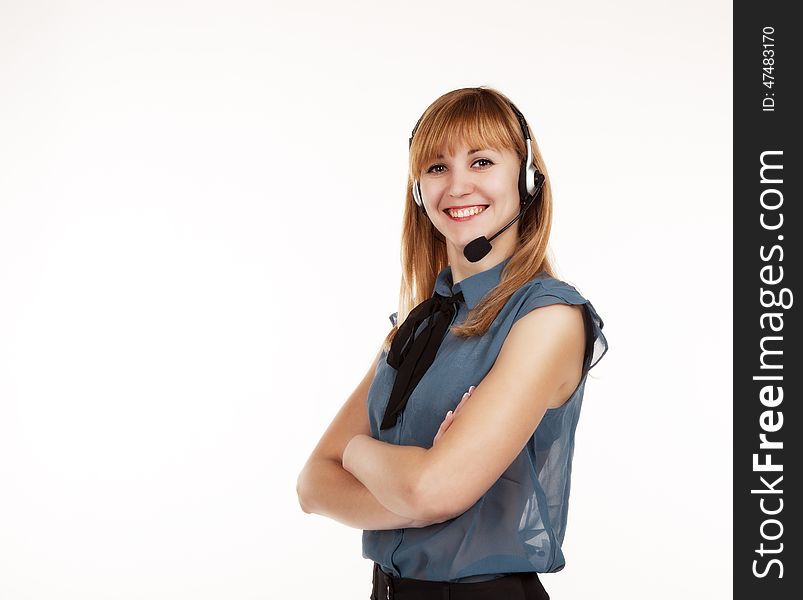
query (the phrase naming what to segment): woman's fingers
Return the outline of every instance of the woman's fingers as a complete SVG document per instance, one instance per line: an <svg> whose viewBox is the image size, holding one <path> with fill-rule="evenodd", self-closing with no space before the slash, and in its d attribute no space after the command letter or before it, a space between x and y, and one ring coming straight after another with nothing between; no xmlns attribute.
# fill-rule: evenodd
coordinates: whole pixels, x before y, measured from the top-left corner
<svg viewBox="0 0 803 600"><path fill-rule="evenodd" d="M439 440L442 435L443 435L450 425L453 419L454 415L452 411L448 411L445 418L441 424L437 433L433 441L433 444Z"/></svg>
<svg viewBox="0 0 803 600"><path fill-rule="evenodd" d="M434 437L433 444L439 440L442 435L446 432L453 421L456 414L466 400L470 397L476 386L470 386L469 390L464 394L460 402L454 410L455 411L448 411L444 419L440 425L438 431Z"/></svg>
<svg viewBox="0 0 803 600"><path fill-rule="evenodd" d="M468 392L464 393L463 397L458 405L455 409L455 413L458 412L461 407L464 403L470 396L475 386L471 386Z"/></svg>

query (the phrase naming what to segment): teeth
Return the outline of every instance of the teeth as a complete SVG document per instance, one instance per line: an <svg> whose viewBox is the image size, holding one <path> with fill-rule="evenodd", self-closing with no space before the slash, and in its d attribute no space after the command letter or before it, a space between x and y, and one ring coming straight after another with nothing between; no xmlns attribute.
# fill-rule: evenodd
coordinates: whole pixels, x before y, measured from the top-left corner
<svg viewBox="0 0 803 600"><path fill-rule="evenodd" d="M465 209L456 209L458 210L451 209L447 209L450 215L455 218L460 218L477 214L483 210L484 210L484 207L472 207Z"/></svg>

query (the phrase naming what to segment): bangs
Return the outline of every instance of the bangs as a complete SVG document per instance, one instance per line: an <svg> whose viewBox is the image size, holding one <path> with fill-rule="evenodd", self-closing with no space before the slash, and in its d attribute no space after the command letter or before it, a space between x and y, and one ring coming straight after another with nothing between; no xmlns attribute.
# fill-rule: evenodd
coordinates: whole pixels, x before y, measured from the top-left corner
<svg viewBox="0 0 803 600"><path fill-rule="evenodd" d="M414 133L410 157L411 178L417 179L423 168L436 160L437 155L445 150L453 156L459 146L464 144L473 149L490 148L498 151L508 149L516 153L520 161L523 155L524 147L520 125L513 114L499 105L493 97L483 95L463 96L455 102L436 109Z"/></svg>

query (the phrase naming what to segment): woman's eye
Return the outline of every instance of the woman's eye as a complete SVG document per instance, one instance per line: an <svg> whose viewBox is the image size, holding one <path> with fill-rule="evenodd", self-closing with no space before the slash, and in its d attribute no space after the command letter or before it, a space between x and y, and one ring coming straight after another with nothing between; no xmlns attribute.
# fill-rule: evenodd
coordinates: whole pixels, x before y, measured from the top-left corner
<svg viewBox="0 0 803 600"><path fill-rule="evenodd" d="M441 173L444 171L438 171L435 169L445 169L445 166L441 164L435 164L428 168L426 172L429 173ZM488 159L482 158L476 160L473 164L475 165L482 162L487 163L487 165L479 165L482 166L489 166L495 164Z"/></svg>

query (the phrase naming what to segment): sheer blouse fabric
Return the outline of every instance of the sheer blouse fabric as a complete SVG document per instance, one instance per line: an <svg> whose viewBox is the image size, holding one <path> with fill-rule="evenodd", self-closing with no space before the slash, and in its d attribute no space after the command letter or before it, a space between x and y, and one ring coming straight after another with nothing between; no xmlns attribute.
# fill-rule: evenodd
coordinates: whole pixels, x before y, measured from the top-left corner
<svg viewBox="0 0 803 600"><path fill-rule="evenodd" d="M464 513L447 521L422 528L362 531L362 556L377 562L386 573L400 577L439 581L465 582L490 580L508 573L524 571L557 572L566 565L561 547L566 530L574 440L589 369L596 365L609 348L602 330L603 322L592 305L573 286L542 273L514 292L485 335L462 339L447 332L433 362L412 393L393 428L379 430L397 371L387 364L387 352L381 355L367 398L372 437L390 443L431 448L434 437L447 412L454 409L470 386L479 384L491 368L513 323L534 309L556 303L584 306L588 340L584 373L572 396L560 407L548 410L521 453L482 497ZM497 265L453 284L449 265L436 278L435 291L447 296L463 292L465 300L460 303L452 324L460 322L500 280L502 268L510 261L509 257ZM395 325L396 312L389 317Z"/></svg>

